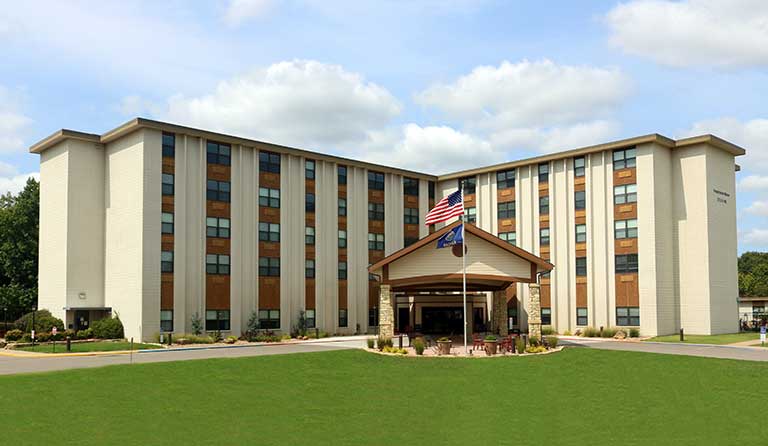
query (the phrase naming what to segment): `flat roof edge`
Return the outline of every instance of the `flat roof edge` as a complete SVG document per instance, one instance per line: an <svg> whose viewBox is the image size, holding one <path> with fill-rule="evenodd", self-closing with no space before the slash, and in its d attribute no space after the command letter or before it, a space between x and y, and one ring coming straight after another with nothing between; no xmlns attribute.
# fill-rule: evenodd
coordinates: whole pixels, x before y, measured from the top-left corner
<svg viewBox="0 0 768 446"><path fill-rule="evenodd" d="M29 148L29 153L41 153L45 150L67 139L75 139L97 143L100 143L101 139L100 135L82 132L66 129L60 129L42 140L36 143Z"/></svg>

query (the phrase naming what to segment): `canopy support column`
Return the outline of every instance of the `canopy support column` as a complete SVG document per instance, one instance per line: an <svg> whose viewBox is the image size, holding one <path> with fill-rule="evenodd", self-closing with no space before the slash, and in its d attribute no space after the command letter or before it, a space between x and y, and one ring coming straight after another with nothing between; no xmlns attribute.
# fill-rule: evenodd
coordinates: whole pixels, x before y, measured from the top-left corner
<svg viewBox="0 0 768 446"><path fill-rule="evenodd" d="M494 291L492 294L492 301L493 299L492 308L491 321L492 331L502 336L506 336L508 334L507 313L506 292L502 290L503 291Z"/></svg>
<svg viewBox="0 0 768 446"><path fill-rule="evenodd" d="M528 319L529 329L529 335L532 336L541 337L541 316L540 293L540 285L537 283L530 283L529 286L530 295L529 306L529 315Z"/></svg>
<svg viewBox="0 0 768 446"><path fill-rule="evenodd" d="M379 294L379 336L390 338L394 336L394 313L391 286L387 284L381 284Z"/></svg>

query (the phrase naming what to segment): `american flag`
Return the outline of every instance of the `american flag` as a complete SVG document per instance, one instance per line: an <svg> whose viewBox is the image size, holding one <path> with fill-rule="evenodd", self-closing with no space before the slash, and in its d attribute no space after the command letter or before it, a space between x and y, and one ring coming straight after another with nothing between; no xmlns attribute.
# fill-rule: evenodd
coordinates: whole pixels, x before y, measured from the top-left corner
<svg viewBox="0 0 768 446"><path fill-rule="evenodd" d="M464 215L463 199L461 190L458 190L439 201L432 210L430 210L425 219L425 224L428 226L436 223L443 222L453 217Z"/></svg>

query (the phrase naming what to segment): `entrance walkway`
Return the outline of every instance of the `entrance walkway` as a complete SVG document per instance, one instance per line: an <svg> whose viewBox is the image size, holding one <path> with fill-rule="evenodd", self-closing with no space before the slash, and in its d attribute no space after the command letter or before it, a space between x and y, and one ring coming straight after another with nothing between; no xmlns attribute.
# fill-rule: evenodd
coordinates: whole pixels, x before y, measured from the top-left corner
<svg viewBox="0 0 768 446"><path fill-rule="evenodd" d="M621 341L605 340L597 338L572 338L560 338L560 343L565 346L572 346L610 350L631 351L640 352L704 357L726 359L757 361L768 361L768 348L726 345L684 344L634 341Z"/></svg>

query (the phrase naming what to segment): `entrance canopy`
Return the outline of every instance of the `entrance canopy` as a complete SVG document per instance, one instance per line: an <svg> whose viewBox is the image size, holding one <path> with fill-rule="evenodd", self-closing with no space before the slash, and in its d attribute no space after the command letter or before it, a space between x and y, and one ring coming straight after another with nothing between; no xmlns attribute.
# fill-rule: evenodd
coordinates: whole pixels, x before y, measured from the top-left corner
<svg viewBox="0 0 768 446"><path fill-rule="evenodd" d="M382 285L389 285L392 292L462 291L462 270L461 247L436 249L437 240L444 234L462 223L457 221L405 248L395 252L369 267L369 272L380 277ZM537 274L552 270L553 265L545 260L511 244L471 224L465 226L467 291L503 291L515 282L536 283Z"/></svg>

